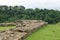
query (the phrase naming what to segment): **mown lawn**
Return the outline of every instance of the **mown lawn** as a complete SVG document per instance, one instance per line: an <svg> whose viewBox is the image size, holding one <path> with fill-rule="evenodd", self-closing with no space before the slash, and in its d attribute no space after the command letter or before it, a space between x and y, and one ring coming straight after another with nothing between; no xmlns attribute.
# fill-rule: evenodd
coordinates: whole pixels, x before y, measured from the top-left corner
<svg viewBox="0 0 60 40"><path fill-rule="evenodd" d="M51 24L41 28L41 29L33 33L24 40L60 40L60 23L56 23L58 24Z"/></svg>
<svg viewBox="0 0 60 40"><path fill-rule="evenodd" d="M15 28L17 26L0 26L0 31L12 28Z"/></svg>

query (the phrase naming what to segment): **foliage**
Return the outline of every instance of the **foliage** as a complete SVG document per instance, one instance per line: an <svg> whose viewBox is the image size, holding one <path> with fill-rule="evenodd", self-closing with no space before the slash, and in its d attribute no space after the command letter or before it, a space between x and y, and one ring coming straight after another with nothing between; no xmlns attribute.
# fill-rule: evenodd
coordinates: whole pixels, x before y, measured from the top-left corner
<svg viewBox="0 0 60 40"><path fill-rule="evenodd" d="M51 8L51 10L45 9L41 9L37 8L33 9L29 8L27 9L23 6L0 6L0 22L9 22L17 20L42 20L46 21L51 24L51 23L55 23L60 22L60 11L56 10L52 10Z"/></svg>

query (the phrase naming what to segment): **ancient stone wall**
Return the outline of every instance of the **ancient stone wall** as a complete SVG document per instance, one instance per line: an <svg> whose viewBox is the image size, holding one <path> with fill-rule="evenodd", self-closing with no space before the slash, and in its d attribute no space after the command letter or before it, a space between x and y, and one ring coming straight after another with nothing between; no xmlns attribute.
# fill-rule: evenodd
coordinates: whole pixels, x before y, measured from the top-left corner
<svg viewBox="0 0 60 40"><path fill-rule="evenodd" d="M4 26L2 27L7 26L15 26L15 23L13 22L9 23L0 23L0 26Z"/></svg>
<svg viewBox="0 0 60 40"><path fill-rule="evenodd" d="M19 22L19 20L15 22L16 28L8 29L10 30L1 31L0 34L0 40L24 40L24 38L25 38L29 35L36 30L37 30L42 27L42 26L47 24L48 23L40 20L20 20Z"/></svg>

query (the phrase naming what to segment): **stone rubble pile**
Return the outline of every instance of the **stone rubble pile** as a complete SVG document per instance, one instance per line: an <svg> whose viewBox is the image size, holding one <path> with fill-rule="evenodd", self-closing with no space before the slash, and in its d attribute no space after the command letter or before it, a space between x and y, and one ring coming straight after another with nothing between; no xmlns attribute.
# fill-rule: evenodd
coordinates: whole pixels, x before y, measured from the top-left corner
<svg viewBox="0 0 60 40"><path fill-rule="evenodd" d="M14 22L16 26L16 28L8 29L10 30L1 31L0 34L0 40L24 40L24 38L25 38L29 35L36 30L37 30L43 26L49 23L39 20L19 20L15 22Z"/></svg>

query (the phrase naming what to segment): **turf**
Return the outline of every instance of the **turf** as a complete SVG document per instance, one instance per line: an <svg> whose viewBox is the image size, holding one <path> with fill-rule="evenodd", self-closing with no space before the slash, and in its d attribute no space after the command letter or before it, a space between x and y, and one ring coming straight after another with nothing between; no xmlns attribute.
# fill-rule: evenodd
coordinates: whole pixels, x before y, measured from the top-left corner
<svg viewBox="0 0 60 40"><path fill-rule="evenodd" d="M0 31L7 30L5 29L15 28L15 26L0 26Z"/></svg>
<svg viewBox="0 0 60 40"><path fill-rule="evenodd" d="M56 23L58 24L51 24L44 27L43 27L37 31L33 33L24 40L60 40L60 23Z"/></svg>

